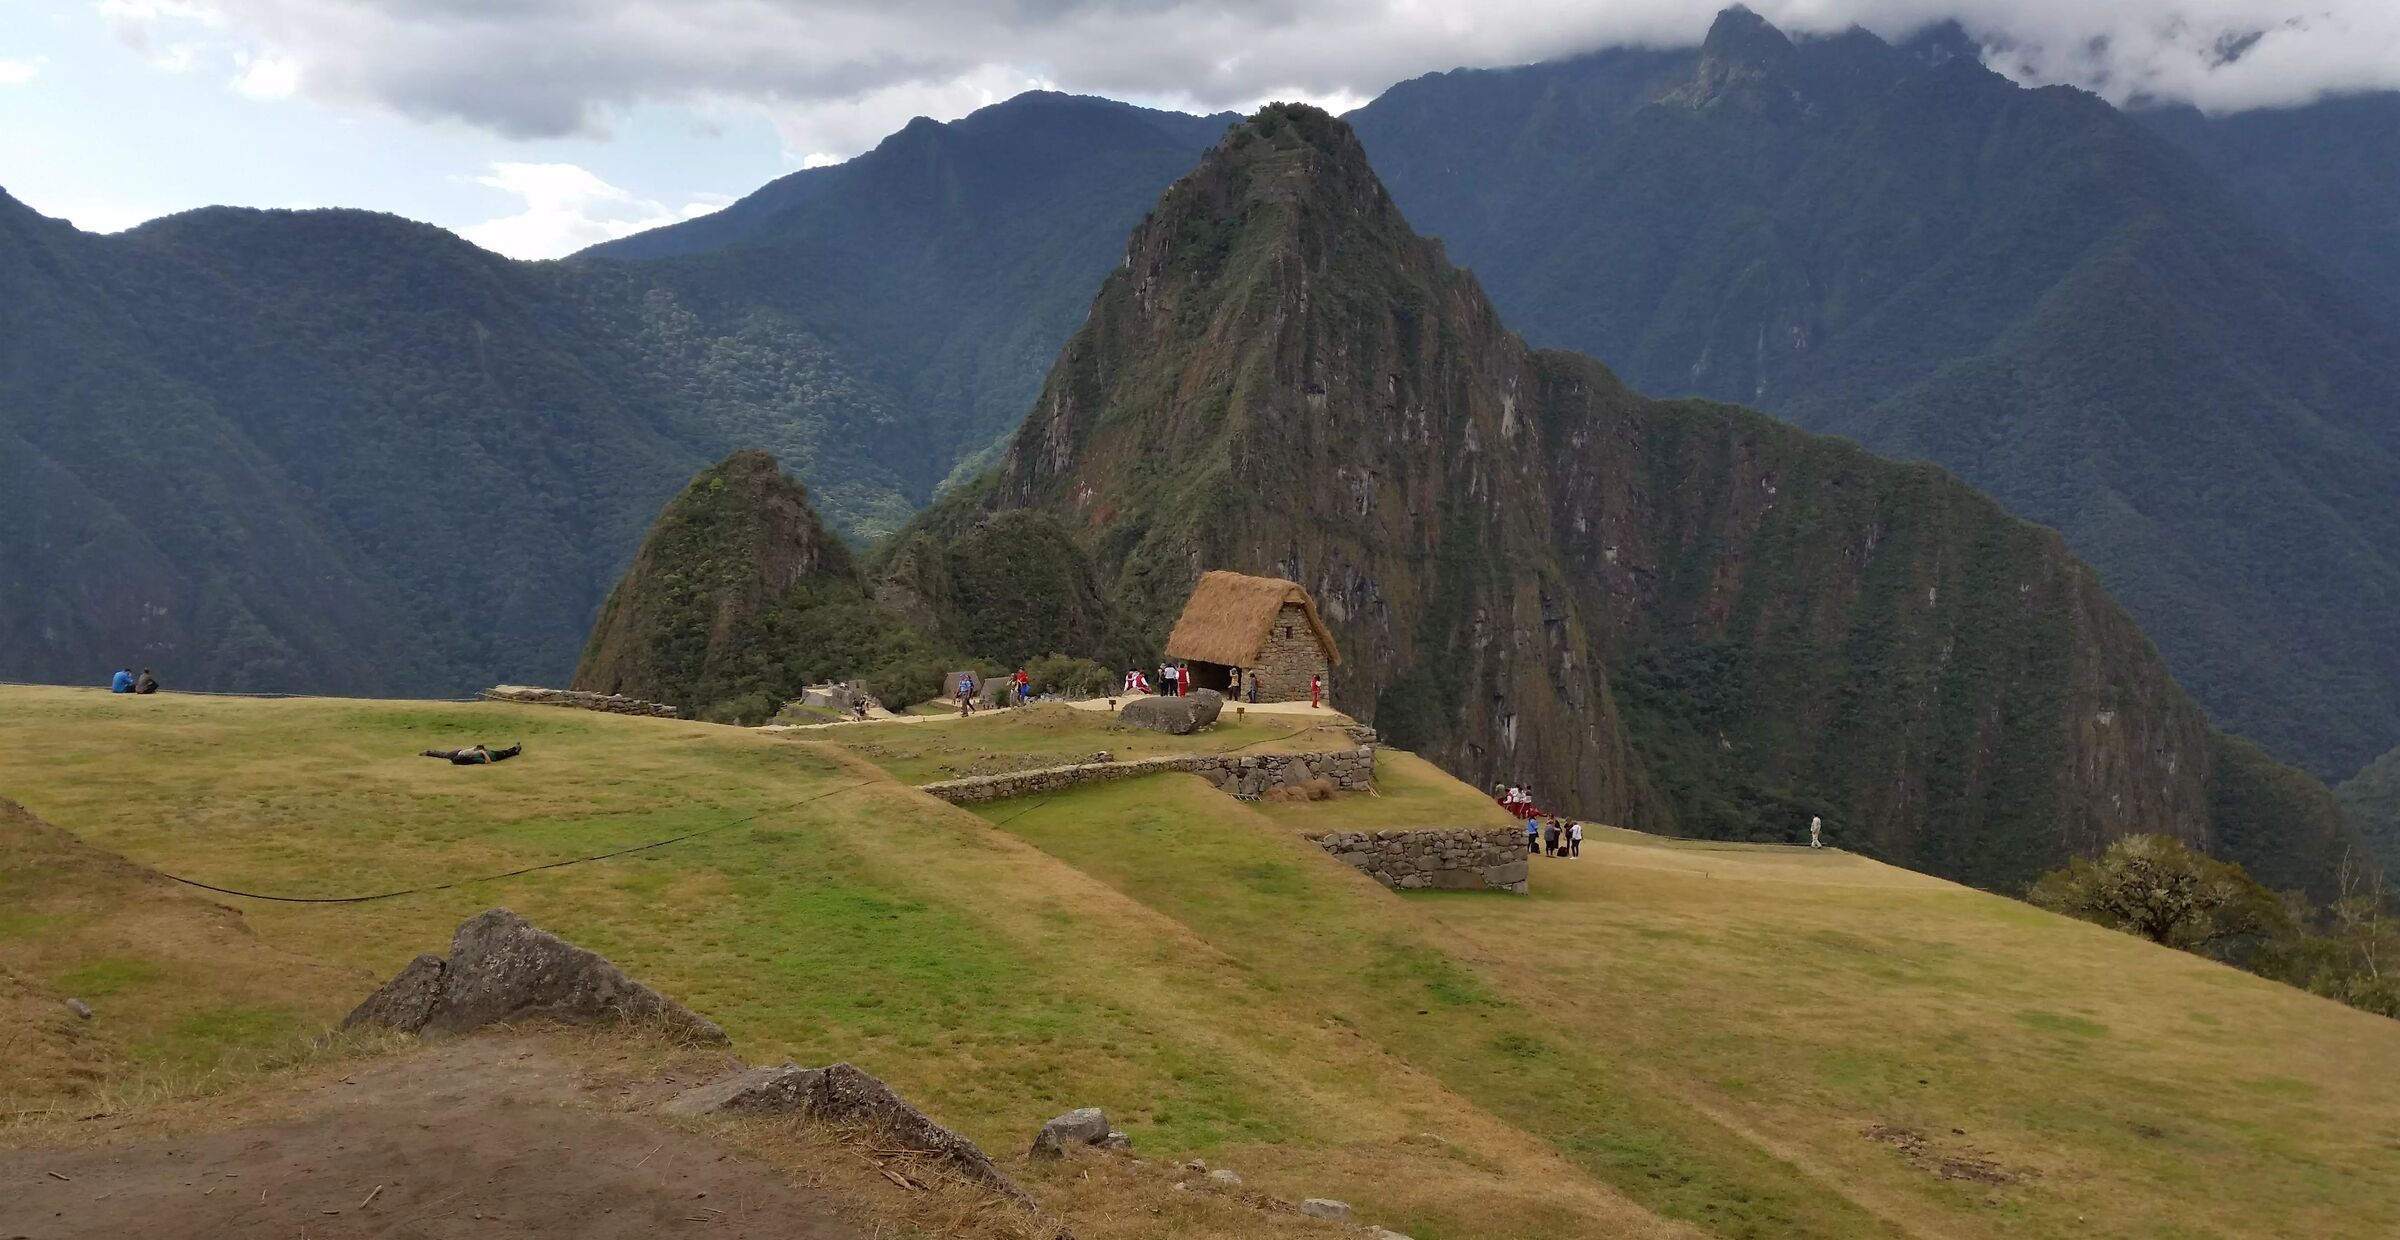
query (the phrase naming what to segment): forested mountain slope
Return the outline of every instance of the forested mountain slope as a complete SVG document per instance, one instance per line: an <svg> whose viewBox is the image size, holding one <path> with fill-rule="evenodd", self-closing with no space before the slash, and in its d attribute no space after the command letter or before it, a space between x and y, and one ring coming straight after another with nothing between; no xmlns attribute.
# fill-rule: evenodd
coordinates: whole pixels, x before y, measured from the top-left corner
<svg viewBox="0 0 2400 1240"><path fill-rule="evenodd" d="M1443 73L1399 85L1351 118L1394 196L1420 231L1443 238L1529 339L1603 357L1639 389L1743 401L1892 456L1930 458L2025 516L2054 526L2097 568L2219 720L2326 775L2346 774L2400 738L2400 348L2400 315L2361 283L2329 274L2171 145L2094 96L2063 88L2026 90L1940 45L1897 49L1863 32L1796 44L1752 14L1729 10L1699 49L1618 51L1511 70Z"/></svg>
<svg viewBox="0 0 2400 1240"><path fill-rule="evenodd" d="M1530 350L1504 327L1475 280L1407 226L1347 126L1311 108L1276 105L1231 133L1143 222L995 472L936 504L903 539L885 593L912 593L911 563L1018 509L1054 516L1153 640L1207 567L1290 576L1311 588L1347 654L1335 700L1471 782L1531 781L1545 803L1607 820L1736 838L1789 839L1822 813L1845 843L1910 866L2004 888L2127 831L2169 832L2231 853L2275 884L2321 886L2355 833L2315 782L2216 735L2137 628L2053 533L2020 520L1931 465L1892 463L1736 407L1643 398L1587 357Z"/></svg>
<svg viewBox="0 0 2400 1240"><path fill-rule="evenodd" d="M2329 271L2354 277L2400 302L2400 92L2382 91L2332 97L2302 106L2210 115L2188 106L2139 108L2130 113L2137 121L2175 143L2285 237L2309 252Z"/></svg>
<svg viewBox="0 0 2400 1240"><path fill-rule="evenodd" d="M431 227L362 212L199 210L110 237L82 233L0 196L0 677L91 682L126 662L154 664L177 687L446 695L498 681L565 678L604 592L662 503L697 469L738 446L770 449L807 481L836 527L865 535L895 527L1019 415L1129 227L1223 124L1088 99L1029 95L949 126L919 123L847 166L780 182L725 213L713 243L756 224L758 244L642 261L509 262ZM688 234L650 243L666 254Z"/></svg>

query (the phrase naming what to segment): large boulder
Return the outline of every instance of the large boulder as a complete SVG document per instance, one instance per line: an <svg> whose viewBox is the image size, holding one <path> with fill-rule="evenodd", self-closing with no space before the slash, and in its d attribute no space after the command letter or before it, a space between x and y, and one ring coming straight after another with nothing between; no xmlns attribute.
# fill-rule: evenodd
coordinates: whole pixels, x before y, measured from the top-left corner
<svg viewBox="0 0 2400 1240"><path fill-rule="evenodd" d="M344 1030L363 1025L376 1025L409 1032L421 1031L440 1002L445 961L442 957L428 953L419 955L345 1017L340 1026Z"/></svg>
<svg viewBox="0 0 2400 1240"><path fill-rule="evenodd" d="M509 909L495 907L468 920L454 932L449 959L422 955L345 1017L343 1028L369 1023L428 1035L457 1034L499 1023L546 1021L571 1024L639 1023L698 1042L721 1043L729 1041L721 1028L630 977L606 959L533 926Z"/></svg>
<svg viewBox="0 0 2400 1240"><path fill-rule="evenodd" d="M1223 705L1223 696L1212 690L1202 690L1186 696L1156 696L1138 697L1128 701L1118 710L1119 718L1128 724L1173 735L1185 735L1215 722Z"/></svg>

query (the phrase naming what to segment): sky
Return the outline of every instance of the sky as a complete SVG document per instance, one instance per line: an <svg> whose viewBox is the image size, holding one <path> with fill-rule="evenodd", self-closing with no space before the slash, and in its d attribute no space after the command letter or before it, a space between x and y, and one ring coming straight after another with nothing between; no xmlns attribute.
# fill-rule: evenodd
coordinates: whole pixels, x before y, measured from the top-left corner
<svg viewBox="0 0 2400 1240"><path fill-rule="evenodd" d="M1454 67L1518 64L1621 44L1685 46L1701 39L1720 0L434 0L0 0L0 188L44 213L102 232L199 205L367 207L435 223L505 255L540 258L718 208L778 175L856 155L919 114L947 120L1031 88L1069 90L1202 113L1297 98L1343 111L1407 77ZM1795 35L1862 25L1894 39L1941 18L1960 20L1997 68L2024 82L2078 84L2117 101L2164 98L2222 111L2302 103L2331 92L2400 88L2400 0L1752 0L1751 7Z"/></svg>

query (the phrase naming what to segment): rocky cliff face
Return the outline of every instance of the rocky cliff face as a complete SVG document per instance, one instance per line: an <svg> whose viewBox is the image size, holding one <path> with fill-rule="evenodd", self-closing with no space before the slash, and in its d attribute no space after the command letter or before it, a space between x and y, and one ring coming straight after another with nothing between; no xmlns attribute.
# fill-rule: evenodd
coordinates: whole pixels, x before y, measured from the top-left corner
<svg viewBox="0 0 2400 1240"><path fill-rule="evenodd" d="M2211 843L2212 732L2143 636L2053 533L2015 519L1935 467L1892 463L1728 405L1646 400L1588 358L1530 350L1502 325L1474 279L1406 226L1347 127L1313 108L1275 106L1234 130L1145 219L993 476L926 514L911 537L948 540L1000 510L1036 509L1060 518L1146 634L1161 635L1200 572L1217 567L1290 577L1310 587L1350 659L1335 680L1336 702L1476 784L1529 780L1546 803L1605 820L1735 838L1794 838L1820 813L1838 842L1921 868L2004 888L2124 832L2155 831ZM2255 849L2316 858L2337 841L2246 831Z"/></svg>

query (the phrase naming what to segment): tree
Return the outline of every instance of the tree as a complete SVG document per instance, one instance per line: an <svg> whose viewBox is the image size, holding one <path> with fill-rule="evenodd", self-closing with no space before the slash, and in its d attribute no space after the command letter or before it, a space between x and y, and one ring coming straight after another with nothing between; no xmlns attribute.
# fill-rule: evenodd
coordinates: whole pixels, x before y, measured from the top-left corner
<svg viewBox="0 0 2400 1240"><path fill-rule="evenodd" d="M2295 929L2290 911L2277 895L2252 879L2239 865L2209 858L2170 836L2136 835L2117 840L2098 860L2079 860L2034 882L2027 899L2039 906L2140 936L2160 944L2200 954L2218 955L2243 940L2290 937Z"/></svg>

